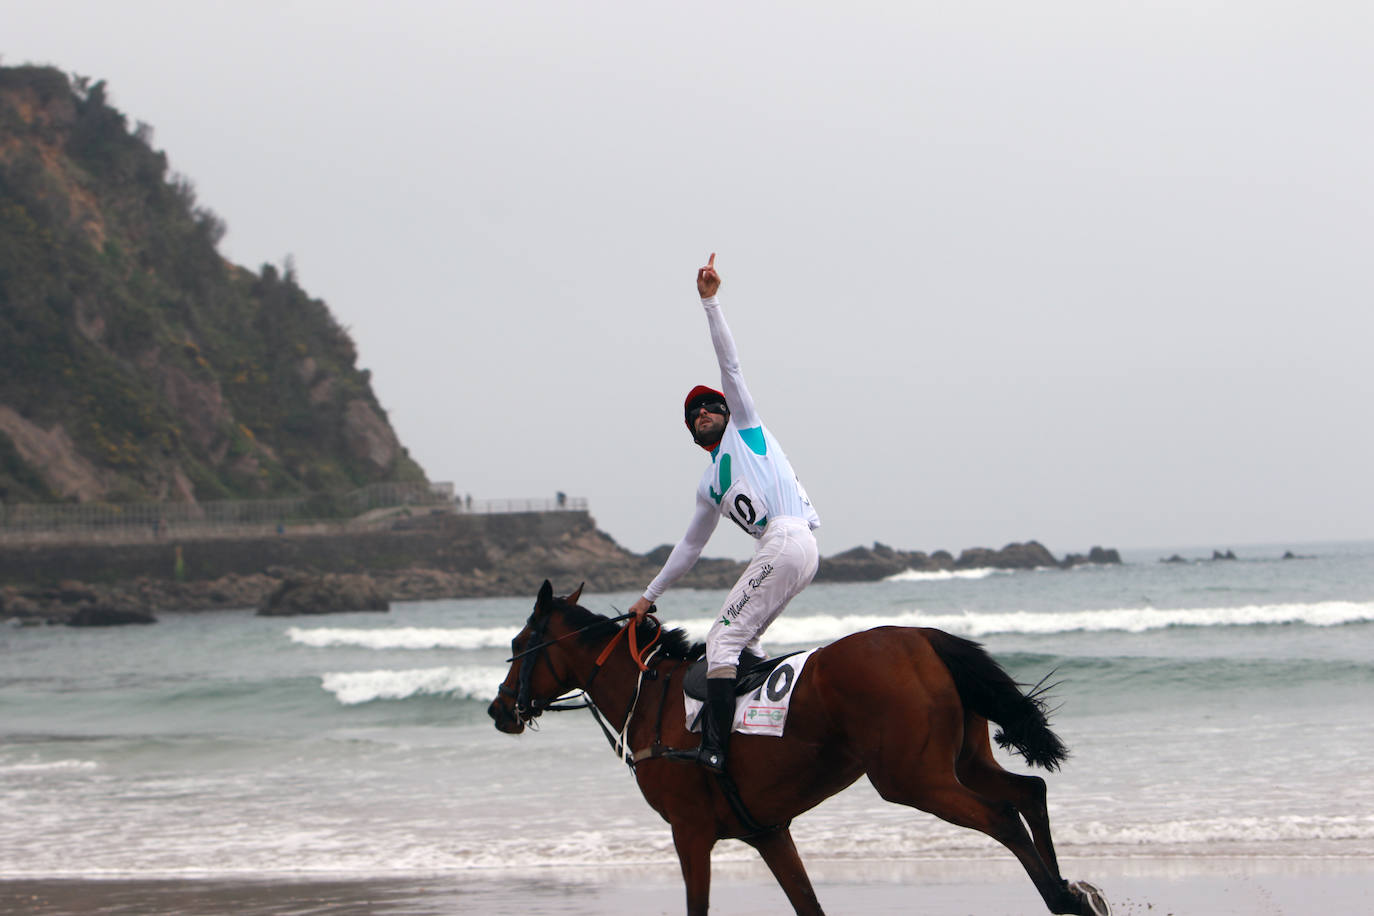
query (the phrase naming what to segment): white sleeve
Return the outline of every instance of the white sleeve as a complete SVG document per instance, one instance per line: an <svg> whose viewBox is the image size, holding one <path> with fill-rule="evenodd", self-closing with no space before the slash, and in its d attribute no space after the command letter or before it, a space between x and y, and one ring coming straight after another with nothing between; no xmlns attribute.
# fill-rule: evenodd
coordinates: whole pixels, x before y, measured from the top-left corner
<svg viewBox="0 0 1374 916"><path fill-rule="evenodd" d="M653 603L660 596L678 579L694 566L719 521L720 516L712 503L698 497L695 512L682 539L674 547L661 570L643 593L644 598Z"/></svg>
<svg viewBox="0 0 1374 916"><path fill-rule="evenodd" d="M718 297L714 296L701 300L707 316L713 345L721 372L722 389L731 413L731 421L741 430L760 426L761 422L751 396L744 381L735 344L722 312Z"/></svg>

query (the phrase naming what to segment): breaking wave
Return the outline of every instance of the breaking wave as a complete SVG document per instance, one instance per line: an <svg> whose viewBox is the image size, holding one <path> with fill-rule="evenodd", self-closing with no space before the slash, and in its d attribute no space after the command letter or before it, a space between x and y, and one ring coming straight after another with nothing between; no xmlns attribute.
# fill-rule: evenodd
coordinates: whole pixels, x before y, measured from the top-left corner
<svg viewBox="0 0 1374 916"><path fill-rule="evenodd" d="M432 649L456 649L467 650L508 646L512 638L519 630L519 626L494 628L288 628L286 635L292 642L318 648L345 647L359 647L382 650L403 649L427 650Z"/></svg>
<svg viewBox="0 0 1374 916"><path fill-rule="evenodd" d="M857 631L885 625L932 627L975 639L994 634L1044 635L1061 633L1118 631L1138 633L1175 627L1242 627L1292 625L1327 627L1374 621L1374 602L1333 601L1307 604L1282 604L1166 609L1148 607L1054 612L1025 611L934 613L912 610L881 615L837 615L781 616L768 631L767 640L771 645L821 645ZM286 631L290 641L319 648L358 647L381 650L411 649L416 650L506 648L519 627L471 628L291 628ZM704 639L713 619L698 618L683 621L664 619L665 625L682 628L694 640Z"/></svg>
<svg viewBox="0 0 1374 916"><path fill-rule="evenodd" d="M1015 571L992 568L977 568L979 569L920 571L909 569L886 577L881 581L892 582L935 581L961 579L974 580L986 578L995 575L1010 575Z"/></svg>
<svg viewBox="0 0 1374 916"><path fill-rule="evenodd" d="M327 673L322 676L322 687L344 705L349 706L381 700L403 700L424 696L474 700L489 700L506 674L506 669L486 666L464 666L420 669L381 670Z"/></svg>

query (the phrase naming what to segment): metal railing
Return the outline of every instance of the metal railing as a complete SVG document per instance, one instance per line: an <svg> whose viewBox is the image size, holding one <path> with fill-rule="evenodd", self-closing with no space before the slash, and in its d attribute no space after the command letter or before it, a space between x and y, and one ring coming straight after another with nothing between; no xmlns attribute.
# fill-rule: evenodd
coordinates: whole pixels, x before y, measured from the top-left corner
<svg viewBox="0 0 1374 916"><path fill-rule="evenodd" d="M66 541L141 541L180 537L228 537L309 532L316 533L355 528L360 524L383 525L421 509L433 513L465 513L482 514L587 510L587 499L562 496L545 499L480 499L455 496L452 483L379 483L347 493L322 493L286 499L209 501L201 503L167 503L0 504L0 542L12 543Z"/></svg>
<svg viewBox="0 0 1374 916"><path fill-rule="evenodd" d="M567 511L587 511L589 502L584 498L565 497L549 499L506 499L456 500L457 507L460 512L470 512L474 514Z"/></svg>

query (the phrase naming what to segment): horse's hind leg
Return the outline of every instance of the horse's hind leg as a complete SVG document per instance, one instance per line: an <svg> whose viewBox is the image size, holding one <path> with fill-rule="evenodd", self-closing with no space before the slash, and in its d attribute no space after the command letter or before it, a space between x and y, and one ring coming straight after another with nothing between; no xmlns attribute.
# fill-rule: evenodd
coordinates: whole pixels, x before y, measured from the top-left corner
<svg viewBox="0 0 1374 916"><path fill-rule="evenodd" d="M923 783L913 792L886 784L886 780L870 778L885 799L919 808L957 825L979 830L1006 846L1018 858L1052 913L1090 915L1094 911L1083 909L1081 900L1060 877L1052 873L1040 856L1015 807L1007 802L990 800L961 784L950 771L947 781Z"/></svg>
<svg viewBox="0 0 1374 916"><path fill-rule="evenodd" d="M965 739L957 764L957 774L963 784L989 799L1008 802L1014 805L1029 827L1036 848L1043 862L1056 877L1061 877L1051 833L1047 806L1045 781L1039 777L1012 773L1002 768L993 755L986 720L973 714L967 714L964 733Z"/></svg>
<svg viewBox="0 0 1374 916"><path fill-rule="evenodd" d="M971 713L966 721L965 743L956 766L959 780L974 791L991 799L1013 805L1029 827L1035 847L1042 861L1058 882L1068 888L1068 893L1078 900L1078 909L1068 911L1100 916L1111 913L1110 905L1099 889L1085 882L1065 882L1059 870L1050 829L1044 780L1038 777L1009 772L999 765L992 753L986 720Z"/></svg>
<svg viewBox="0 0 1374 916"><path fill-rule="evenodd" d="M780 828L744 840L758 851L784 891L795 912L801 916L823 916L822 910L788 829Z"/></svg>
<svg viewBox="0 0 1374 916"><path fill-rule="evenodd" d="M928 712L923 721L921 716L894 717L894 722L904 722L876 730L868 736L874 742L865 769L872 784L884 799L923 810L957 825L979 830L1006 846L1018 858L1052 914L1092 914L1092 910L1082 908L1082 901L1042 859L1015 805L1005 800L990 798L961 783L954 768L964 746L963 713L948 705L943 710Z"/></svg>

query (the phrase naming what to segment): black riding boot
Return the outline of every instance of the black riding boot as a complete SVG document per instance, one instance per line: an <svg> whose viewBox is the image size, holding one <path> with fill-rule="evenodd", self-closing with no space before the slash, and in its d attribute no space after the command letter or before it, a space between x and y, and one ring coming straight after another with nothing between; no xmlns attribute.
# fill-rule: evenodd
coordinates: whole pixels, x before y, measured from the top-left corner
<svg viewBox="0 0 1374 916"><path fill-rule="evenodd" d="M701 717L701 743L698 748L690 750L669 750L663 755L669 759L698 764L715 773L724 773L726 765L726 759L735 709L734 678L730 677L707 678L707 699Z"/></svg>

